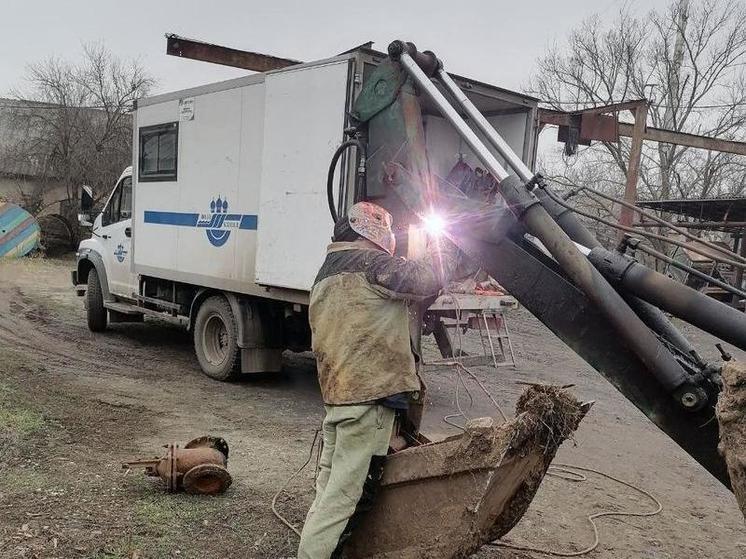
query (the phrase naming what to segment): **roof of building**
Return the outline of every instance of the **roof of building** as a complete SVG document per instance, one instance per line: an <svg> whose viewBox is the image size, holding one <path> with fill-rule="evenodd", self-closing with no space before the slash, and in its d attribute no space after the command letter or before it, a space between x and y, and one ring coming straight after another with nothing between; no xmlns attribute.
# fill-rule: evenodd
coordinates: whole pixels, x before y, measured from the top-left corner
<svg viewBox="0 0 746 559"><path fill-rule="evenodd" d="M678 199L656 200L644 200L636 202L638 206L693 218L700 221L717 222L729 221L736 222L746 222L746 197L724 197L722 198Z"/></svg>

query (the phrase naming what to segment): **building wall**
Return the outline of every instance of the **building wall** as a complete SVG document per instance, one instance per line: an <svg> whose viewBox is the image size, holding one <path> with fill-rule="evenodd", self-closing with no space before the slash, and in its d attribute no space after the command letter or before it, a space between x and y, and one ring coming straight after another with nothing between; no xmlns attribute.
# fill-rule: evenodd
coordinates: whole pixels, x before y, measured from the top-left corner
<svg viewBox="0 0 746 559"><path fill-rule="evenodd" d="M61 213L60 200L67 199L67 191L65 187L58 182L51 182L44 183L38 180L9 177L0 175L0 199L8 201L25 207L24 196L30 197L42 188L43 194L42 208L38 215ZM25 208L35 214L35 208Z"/></svg>

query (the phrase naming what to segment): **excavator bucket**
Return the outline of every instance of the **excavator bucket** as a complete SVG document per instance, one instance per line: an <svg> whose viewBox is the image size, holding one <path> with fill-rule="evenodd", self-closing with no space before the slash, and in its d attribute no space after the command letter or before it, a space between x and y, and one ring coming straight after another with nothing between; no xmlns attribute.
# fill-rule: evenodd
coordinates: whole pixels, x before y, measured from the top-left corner
<svg viewBox="0 0 746 559"><path fill-rule="evenodd" d="M468 423L464 433L438 442L415 447L390 455L387 459L379 492L372 509L364 516L345 547L344 558L412 559L425 557L443 559L468 557L484 544L504 536L523 516L534 496L560 444L573 434L592 403L582 404L561 388L543 385L531 385L518 400L515 419L496 425L488 417Z"/></svg>
<svg viewBox="0 0 746 559"><path fill-rule="evenodd" d="M716 412L720 428L720 439L719 450L725 458L733 491L744 515L746 518L746 362L740 361L729 361L723 367L722 371L723 389L716 407Z"/></svg>

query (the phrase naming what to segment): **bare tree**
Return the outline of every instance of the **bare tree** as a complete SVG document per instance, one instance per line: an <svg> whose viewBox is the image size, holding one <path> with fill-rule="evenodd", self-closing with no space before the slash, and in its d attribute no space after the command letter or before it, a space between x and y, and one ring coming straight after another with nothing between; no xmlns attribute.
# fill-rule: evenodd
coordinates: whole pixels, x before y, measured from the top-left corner
<svg viewBox="0 0 746 559"><path fill-rule="evenodd" d="M80 185L89 184L100 197L108 192L123 168L131 163L131 111L136 100L147 93L154 81L136 61L124 62L113 55L101 44L84 45L82 63L74 64L54 57L28 67L26 86L15 93L16 101L5 106L4 122L13 130L13 140L5 144L0 155L4 167L19 169L22 175L34 177L36 189L26 193L33 212L43 210L44 191L54 185L61 189L63 198L71 212L76 208Z"/></svg>
<svg viewBox="0 0 746 559"><path fill-rule="evenodd" d="M663 14L654 11L644 18L636 18L625 10L608 26L597 16L589 19L571 33L565 45L553 47L538 63L538 71L529 89L552 107L563 110L573 110L645 97L650 98L649 123L656 127L729 139L745 139L746 130L746 5L730 0L675 0ZM647 143L644 150L640 176L642 198L705 196L743 192L746 178L745 162L737 156L672 145ZM578 169L585 164L612 163L618 171L606 174L605 188L618 193L622 191L628 158L629 144L625 139L615 143L605 143L580 150L572 167L566 160L547 169L549 175L561 175L570 180L579 179Z"/></svg>

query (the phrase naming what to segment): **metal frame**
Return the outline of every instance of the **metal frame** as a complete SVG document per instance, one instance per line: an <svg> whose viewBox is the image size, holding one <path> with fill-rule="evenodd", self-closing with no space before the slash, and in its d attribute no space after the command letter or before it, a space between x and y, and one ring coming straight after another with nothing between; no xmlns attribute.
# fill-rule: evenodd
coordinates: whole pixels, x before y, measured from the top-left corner
<svg viewBox="0 0 746 559"><path fill-rule="evenodd" d="M637 187L642 150L645 140L746 156L746 142L735 141L651 127L646 126L649 102L646 98L631 101L590 108L571 112L566 112L547 109L539 109L539 132L545 125L570 126L572 118L580 115L617 113L623 110L629 110L634 116L634 124L616 122L618 136L631 137L630 154L626 176L624 200L633 204L637 202ZM620 212L619 223L626 226L631 226L633 221L633 209L622 207ZM585 138L590 141L598 138Z"/></svg>

